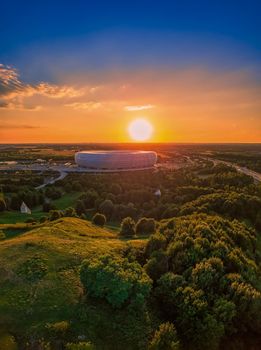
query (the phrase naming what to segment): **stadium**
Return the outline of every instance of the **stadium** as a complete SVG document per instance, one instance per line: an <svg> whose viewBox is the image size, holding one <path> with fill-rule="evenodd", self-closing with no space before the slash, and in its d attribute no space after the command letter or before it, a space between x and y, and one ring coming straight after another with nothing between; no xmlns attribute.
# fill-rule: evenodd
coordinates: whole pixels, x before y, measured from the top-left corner
<svg viewBox="0 0 261 350"><path fill-rule="evenodd" d="M101 171L120 171L137 170L141 170L153 168L157 160L157 154L152 151L82 151L75 154L75 162L79 167L83 167L87 169Z"/></svg>

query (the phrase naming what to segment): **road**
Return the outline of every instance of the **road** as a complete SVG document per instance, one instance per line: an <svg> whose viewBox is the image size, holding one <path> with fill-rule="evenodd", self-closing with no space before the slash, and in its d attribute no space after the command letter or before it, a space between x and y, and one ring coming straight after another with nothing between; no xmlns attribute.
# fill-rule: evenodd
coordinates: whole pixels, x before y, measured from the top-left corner
<svg viewBox="0 0 261 350"><path fill-rule="evenodd" d="M53 184L58 181L64 179L67 175L69 173L61 171L60 170L60 174L59 177L55 178L56 179L51 179L45 183L39 186L38 186L34 188L38 190L41 189L50 184Z"/></svg>
<svg viewBox="0 0 261 350"><path fill-rule="evenodd" d="M203 158L209 161L212 161L214 164L215 165L219 163L219 164L223 164L234 167L238 172L244 173L244 174L252 177L255 181L256 183L261 182L261 174L252 170L248 169L248 168L237 165L237 164L226 161L210 158Z"/></svg>

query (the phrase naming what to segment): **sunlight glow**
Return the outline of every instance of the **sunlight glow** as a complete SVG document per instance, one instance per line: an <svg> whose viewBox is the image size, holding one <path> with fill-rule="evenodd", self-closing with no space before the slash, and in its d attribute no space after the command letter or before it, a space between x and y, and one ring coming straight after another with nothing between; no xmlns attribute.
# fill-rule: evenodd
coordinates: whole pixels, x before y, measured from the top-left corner
<svg viewBox="0 0 261 350"><path fill-rule="evenodd" d="M151 136L153 132L153 127L150 122L145 119L135 119L129 124L128 131L131 138L136 141L144 141L148 140Z"/></svg>

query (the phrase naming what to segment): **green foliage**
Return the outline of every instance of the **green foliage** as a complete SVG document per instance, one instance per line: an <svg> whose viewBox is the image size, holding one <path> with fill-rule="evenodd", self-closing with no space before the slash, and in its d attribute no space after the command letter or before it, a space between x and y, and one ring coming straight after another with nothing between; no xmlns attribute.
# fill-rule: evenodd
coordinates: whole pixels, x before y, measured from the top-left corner
<svg viewBox="0 0 261 350"><path fill-rule="evenodd" d="M5 239L6 237L5 232L4 234L3 230L0 230L0 241Z"/></svg>
<svg viewBox="0 0 261 350"><path fill-rule="evenodd" d="M154 219L152 218L141 218L137 223L135 227L135 231L137 235L147 235L155 233L156 227L156 223Z"/></svg>
<svg viewBox="0 0 261 350"><path fill-rule="evenodd" d="M0 212L5 211L7 208L7 206L3 195L0 193Z"/></svg>
<svg viewBox="0 0 261 350"><path fill-rule="evenodd" d="M113 214L114 208L113 202L111 200L107 199L105 200L100 204L99 209L100 213L104 214L105 216L109 218Z"/></svg>
<svg viewBox="0 0 261 350"><path fill-rule="evenodd" d="M66 344L66 350L95 350L95 347L89 342L80 342L78 343L70 343Z"/></svg>
<svg viewBox="0 0 261 350"><path fill-rule="evenodd" d="M52 221L56 220L62 217L63 215L62 211L58 210L51 210L49 213L49 219Z"/></svg>
<svg viewBox="0 0 261 350"><path fill-rule="evenodd" d="M39 220L40 223L43 223L48 220L47 216L41 216Z"/></svg>
<svg viewBox="0 0 261 350"><path fill-rule="evenodd" d="M54 204L50 202L44 202L42 208L43 212L48 212L52 210L56 210L56 208Z"/></svg>
<svg viewBox="0 0 261 350"><path fill-rule="evenodd" d="M37 255L33 257L26 260L17 270L17 274L21 277L28 281L32 282L36 282L43 278L47 272L48 271L48 267L46 262L45 259L41 258L41 257Z"/></svg>
<svg viewBox="0 0 261 350"><path fill-rule="evenodd" d="M97 213L93 216L92 221L95 225L97 225L103 227L105 225L106 221L106 216L102 214L98 213Z"/></svg>
<svg viewBox="0 0 261 350"><path fill-rule="evenodd" d="M254 231L237 221L230 222L219 217L203 215L194 215L171 220L163 223L160 228L160 232L151 236L146 249L146 253L149 257L145 267L146 271L156 284L154 295L158 301L158 307L164 315L170 322L174 322L179 335L188 348L197 349L217 349L222 338L230 332L239 331L257 331L261 324L259 318L254 316L261 304L261 294L255 287L258 278L255 260L256 239Z"/></svg>
<svg viewBox="0 0 261 350"><path fill-rule="evenodd" d="M162 323L159 328L155 333L153 338L149 345L148 350L179 350L180 346L176 330L173 324L168 322L166 323Z"/></svg>
<svg viewBox="0 0 261 350"><path fill-rule="evenodd" d="M135 224L134 220L130 217L125 217L127 218L124 218L121 224L120 233L120 235L128 237L130 236L134 236L135 234Z"/></svg>
<svg viewBox="0 0 261 350"><path fill-rule="evenodd" d="M64 216L69 217L76 217L77 215L76 211L73 207L69 207L65 209L64 212Z"/></svg>
<svg viewBox="0 0 261 350"><path fill-rule="evenodd" d="M122 258L118 256L106 255L95 258L97 259L86 260L81 264L80 275L81 281L88 295L98 298L102 298L106 300L115 308L121 308L126 302L137 303L141 306L146 300L149 295L151 288L151 281L150 279L140 265L136 262L129 262L126 258Z"/></svg>

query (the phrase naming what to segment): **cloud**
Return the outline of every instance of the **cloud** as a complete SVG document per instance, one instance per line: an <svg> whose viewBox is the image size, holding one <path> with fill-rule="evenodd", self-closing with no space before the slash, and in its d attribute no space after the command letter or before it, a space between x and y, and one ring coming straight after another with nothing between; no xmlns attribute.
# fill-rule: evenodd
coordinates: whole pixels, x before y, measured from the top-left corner
<svg viewBox="0 0 261 350"><path fill-rule="evenodd" d="M3 124L5 125L1 125L1 129L37 129L41 127L39 126L30 125L24 124L26 125L21 124L23 125L9 124Z"/></svg>
<svg viewBox="0 0 261 350"><path fill-rule="evenodd" d="M37 84L28 84L21 81L17 70L11 67L0 64L0 108L15 109L19 109L38 110L40 106L33 106L24 102L25 99L31 97L35 95L43 96L49 98L57 99L64 98L72 98L81 96L85 93L83 89L78 89L72 86L64 85L59 86L59 85L52 84L45 82L41 82Z"/></svg>
<svg viewBox="0 0 261 350"><path fill-rule="evenodd" d="M68 104L65 104L66 107L70 107L76 110L88 110L88 111L97 109L101 107L102 105L102 103L94 101L91 101L87 102L76 102Z"/></svg>
<svg viewBox="0 0 261 350"><path fill-rule="evenodd" d="M138 111L150 109L154 108L156 106L149 104L145 104L147 105L137 105L125 106L124 109L126 111Z"/></svg>

